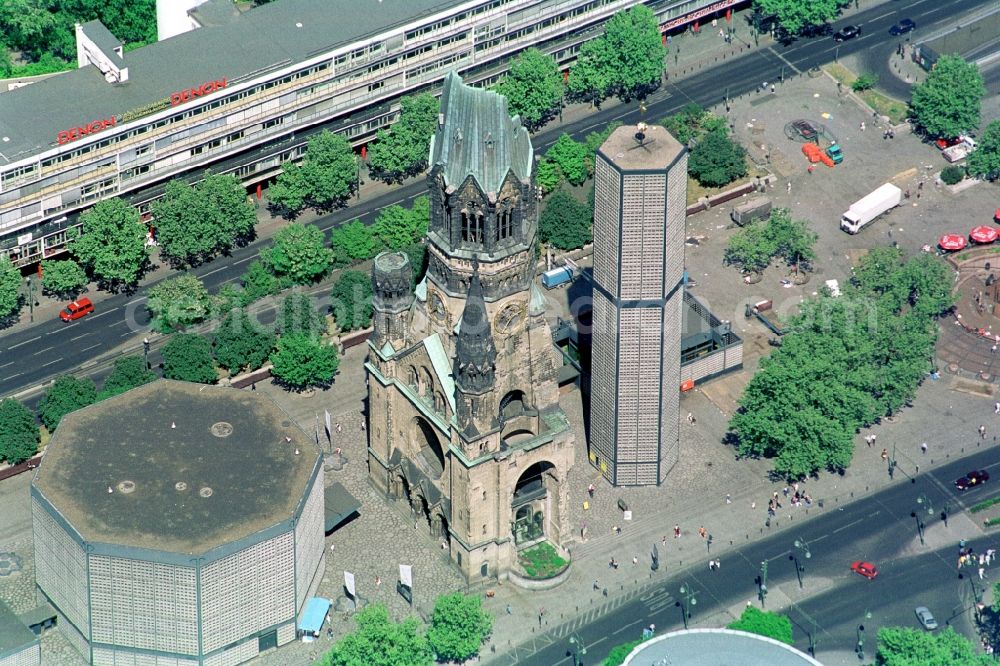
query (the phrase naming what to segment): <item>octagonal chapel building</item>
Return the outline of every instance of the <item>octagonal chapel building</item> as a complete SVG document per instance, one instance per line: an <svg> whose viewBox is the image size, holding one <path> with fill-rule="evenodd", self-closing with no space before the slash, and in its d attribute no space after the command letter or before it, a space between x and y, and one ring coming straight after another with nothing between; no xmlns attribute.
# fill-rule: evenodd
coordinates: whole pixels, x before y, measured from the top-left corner
<svg viewBox="0 0 1000 666"><path fill-rule="evenodd" d="M470 88L454 72L445 79L438 127L431 144L428 183L431 201L427 276L413 289L412 268L405 253L386 252L374 259L374 332L369 342L369 471L372 482L392 499L408 502L413 514L447 545L452 560L469 580L506 576L520 548L544 538L557 546L570 537L566 478L574 459L574 436L558 403L557 373L560 365L544 315L545 299L534 282L537 205L532 179L533 151L527 130L508 114L506 99L494 92Z"/></svg>

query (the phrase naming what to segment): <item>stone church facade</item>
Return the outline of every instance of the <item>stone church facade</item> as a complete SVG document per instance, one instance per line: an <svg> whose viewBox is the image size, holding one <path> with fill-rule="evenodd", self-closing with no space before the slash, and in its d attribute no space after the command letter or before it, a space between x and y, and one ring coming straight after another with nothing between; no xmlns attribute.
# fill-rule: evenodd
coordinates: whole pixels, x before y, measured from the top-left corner
<svg viewBox="0 0 1000 666"><path fill-rule="evenodd" d="M532 178L534 156L528 133L519 120L508 115L506 99L493 92L470 88L453 72L445 82L437 131L432 139L428 183L432 214L427 235L428 265L426 277L413 288L413 269L405 253L387 252L374 259L374 327L367 364L369 392L369 470L371 482L393 500L407 502L415 516L446 544L451 558L469 580L505 576L516 559L518 549L543 538L558 546L569 539L567 474L574 461L574 436L558 403L557 375L561 362L553 347L550 328L544 318L545 300L534 283L537 204Z"/></svg>

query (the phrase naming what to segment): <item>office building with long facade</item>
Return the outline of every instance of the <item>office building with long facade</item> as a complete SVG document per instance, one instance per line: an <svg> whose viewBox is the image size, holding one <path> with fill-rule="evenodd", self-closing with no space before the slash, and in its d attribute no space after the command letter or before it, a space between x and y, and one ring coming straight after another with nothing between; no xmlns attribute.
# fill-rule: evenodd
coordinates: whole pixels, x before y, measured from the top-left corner
<svg viewBox="0 0 1000 666"><path fill-rule="evenodd" d="M52 438L31 487L36 586L59 612L59 627L89 663L97 665L154 664L222 666L241 663L296 638L296 620L320 582L324 565L324 476L319 448L275 403L259 394L228 388L160 380L64 416Z"/></svg>
<svg viewBox="0 0 1000 666"><path fill-rule="evenodd" d="M679 458L679 410L687 164L687 150L661 126L644 124L617 128L598 151L595 169L594 256L590 449L589 460L613 486L659 485Z"/></svg>
<svg viewBox="0 0 1000 666"><path fill-rule="evenodd" d="M538 47L568 66L582 43L601 34L603 23L616 12L641 3L635 0L283 0L240 12L230 0L209 0L177 19L163 0L158 8L164 40L130 52L98 21L78 26L78 69L0 94L0 252L22 267L65 251L68 230L79 224L79 212L104 198L121 194L144 211L172 177L196 180L205 169L236 174L248 187L278 174L282 162L300 157L310 136L323 128L340 133L359 147L395 119L402 95L427 91L438 93L445 73L458 70L469 83L488 84L501 76L511 58L527 47ZM664 30L681 29L687 22L719 15L745 0L652 0L646 3L659 15ZM198 0L184 0L175 6L199 5Z"/></svg>

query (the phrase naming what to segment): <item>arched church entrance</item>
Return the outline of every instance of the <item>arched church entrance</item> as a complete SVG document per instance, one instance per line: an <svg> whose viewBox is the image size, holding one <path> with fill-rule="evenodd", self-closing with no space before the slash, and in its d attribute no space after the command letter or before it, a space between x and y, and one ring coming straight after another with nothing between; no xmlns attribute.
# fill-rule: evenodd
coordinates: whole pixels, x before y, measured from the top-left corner
<svg viewBox="0 0 1000 666"><path fill-rule="evenodd" d="M511 502L512 518L512 533L516 544L520 545L536 541L546 536L548 527L556 518L553 514L556 510L558 494L558 481L555 475L555 466L547 461L540 461L527 468L520 476L515 487Z"/></svg>
<svg viewBox="0 0 1000 666"><path fill-rule="evenodd" d="M414 461L429 478L436 480L440 478L444 470L445 462L444 450L434 429L423 417L418 416L413 419L410 431L411 439L417 452Z"/></svg>

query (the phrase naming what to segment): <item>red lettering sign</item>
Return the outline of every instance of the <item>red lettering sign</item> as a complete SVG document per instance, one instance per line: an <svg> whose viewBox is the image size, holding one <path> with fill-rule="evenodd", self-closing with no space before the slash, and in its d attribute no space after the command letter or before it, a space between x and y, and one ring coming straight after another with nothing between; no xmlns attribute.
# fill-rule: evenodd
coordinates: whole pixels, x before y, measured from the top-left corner
<svg viewBox="0 0 1000 666"><path fill-rule="evenodd" d="M84 126L61 131L57 132L57 143L64 144L76 140L88 135L96 133L115 126L117 122L117 118L113 116L106 119L93 121Z"/></svg>
<svg viewBox="0 0 1000 666"><path fill-rule="evenodd" d="M226 87L227 83L226 77L219 80L206 82L197 87L171 93L170 98L171 106L176 106L201 96L213 93Z"/></svg>
<svg viewBox="0 0 1000 666"><path fill-rule="evenodd" d="M667 22L660 26L660 30L665 31L670 30L683 24L703 18L713 13L732 6L736 4L738 0L721 0L709 6L684 15ZM698 25L696 24L693 30L698 31Z"/></svg>

